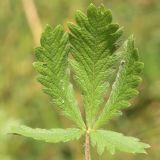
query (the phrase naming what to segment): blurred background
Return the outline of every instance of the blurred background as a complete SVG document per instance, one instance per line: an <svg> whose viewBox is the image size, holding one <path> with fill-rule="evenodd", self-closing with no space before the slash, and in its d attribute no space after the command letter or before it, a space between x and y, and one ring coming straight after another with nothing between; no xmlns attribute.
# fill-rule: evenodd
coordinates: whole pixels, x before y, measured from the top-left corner
<svg viewBox="0 0 160 160"><path fill-rule="evenodd" d="M47 144L42 142L38 142L28 138L18 136L4 137L4 130L9 124L21 122L32 127L48 128L57 127L73 127L72 123L61 116L53 104L51 104L51 98L41 91L42 87L36 80L36 73L32 66L34 59L34 48L39 45L39 39L42 31L46 24L50 24L54 26L60 23L64 25L67 31L67 21L74 21L74 13L78 8L85 12L88 5L92 2L98 5L102 3L107 7L111 9L114 17L114 21L118 22L125 29L124 39L133 33L136 39L136 44L139 49L141 58L145 65L143 76L143 81L139 88L141 94L134 99L132 107L124 111L124 115L112 121L107 127L116 131L122 132L126 135L134 136L139 138L153 147L148 150L148 155L135 155L123 153L118 153L112 156L106 151L101 158L98 157L95 149L92 149L93 160L99 159L116 160L160 160L160 70L160 0L155 0L80 0L0 0L0 160L83 160L83 139L77 142L72 142L65 144Z"/></svg>

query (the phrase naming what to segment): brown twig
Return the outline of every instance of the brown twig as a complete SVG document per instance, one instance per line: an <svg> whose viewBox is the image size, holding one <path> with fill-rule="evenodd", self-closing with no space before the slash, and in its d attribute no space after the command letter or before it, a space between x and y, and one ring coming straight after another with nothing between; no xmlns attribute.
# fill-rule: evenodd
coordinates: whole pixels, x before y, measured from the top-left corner
<svg viewBox="0 0 160 160"><path fill-rule="evenodd" d="M42 29L39 17L37 11L34 1L35 0L22 0L22 2L25 14L26 17L30 28L32 33L35 44L39 44L40 34L41 36Z"/></svg>

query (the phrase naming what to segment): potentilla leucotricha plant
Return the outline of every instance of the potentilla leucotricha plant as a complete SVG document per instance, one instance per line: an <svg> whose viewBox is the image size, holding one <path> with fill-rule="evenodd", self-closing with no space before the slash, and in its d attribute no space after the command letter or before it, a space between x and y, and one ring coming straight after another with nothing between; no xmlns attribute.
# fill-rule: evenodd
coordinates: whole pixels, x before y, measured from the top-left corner
<svg viewBox="0 0 160 160"><path fill-rule="evenodd" d="M134 45L134 39L131 35L118 52L115 51L121 47L119 40L123 32L121 27L117 24L112 22L112 13L102 5L98 8L92 4L88 7L87 15L78 10L75 15L76 24L68 23L68 25L70 32L64 32L63 26L59 25L53 29L53 28L48 25L41 37L41 46L35 49L35 53L37 60L34 64L35 69L40 73L38 80L44 87L43 91L51 96L56 106L60 107L64 115L72 121L77 127L64 129L54 128L49 130L43 129L34 129L24 126L12 126L9 133L14 133L39 140L51 143L66 142L85 136L85 160L90 160L90 145L97 147L97 153L102 154L105 148L111 153L114 154L116 150L132 153L146 153L145 149L149 147L149 145L141 142L136 138L125 136L123 134L108 130L101 129L111 119L121 114L120 110L130 106L129 100L138 94L137 87L141 80L140 75L143 68L143 63L139 61L138 52ZM81 90L85 113L85 120L81 113L75 96L73 87L70 81L70 75L68 71L69 70L73 71L75 80ZM104 97L108 92L111 85L111 90L107 102ZM116 77L113 82L112 83L114 77ZM69 56L70 53L73 56Z"/></svg>

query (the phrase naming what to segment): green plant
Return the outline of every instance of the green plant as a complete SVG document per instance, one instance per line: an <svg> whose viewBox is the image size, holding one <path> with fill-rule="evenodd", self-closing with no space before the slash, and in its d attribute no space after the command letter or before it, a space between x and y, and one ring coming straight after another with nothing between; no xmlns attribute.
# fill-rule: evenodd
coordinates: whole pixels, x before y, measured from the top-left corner
<svg viewBox="0 0 160 160"><path fill-rule="evenodd" d="M97 147L98 154L103 154L105 147L110 153L114 154L116 150L132 153L146 153L145 150L150 145L140 142L138 138L128 137L116 132L107 130L99 129L112 118L121 114L120 110L130 106L129 100L138 94L136 88L141 80L140 75L143 68L143 63L138 60L138 52L134 45L133 36L130 36L128 40L123 44L123 47L120 51L116 52L121 46L119 40L123 32L119 25L112 22L112 17L111 12L102 5L97 8L92 4L88 7L87 16L80 11L76 11L76 19L77 25L70 23L68 25L70 33L64 32L63 27L60 25L53 29L49 26L46 27L41 39L41 47L36 48L35 52L38 61L33 64L35 68L40 74L38 81L46 87L43 90L52 97L55 104L60 107L64 115L74 122L78 128L58 129L52 129L48 130L44 129L34 129L24 126L12 126L9 132L18 134L51 143L66 142L74 139L78 139L83 135L85 135L85 160L90 160L90 144ZM74 96L74 90L70 81L70 68L73 72L75 77L75 81L81 89L85 112L85 122L79 109L78 104ZM109 90L111 84L111 91L107 103L104 97ZM72 56L68 56L70 52Z"/></svg>

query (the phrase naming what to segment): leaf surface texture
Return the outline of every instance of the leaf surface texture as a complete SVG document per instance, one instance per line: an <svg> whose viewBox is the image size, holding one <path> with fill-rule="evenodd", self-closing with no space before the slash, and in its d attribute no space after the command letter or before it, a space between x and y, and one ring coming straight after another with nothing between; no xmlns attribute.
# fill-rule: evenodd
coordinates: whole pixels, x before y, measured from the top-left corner
<svg viewBox="0 0 160 160"><path fill-rule="evenodd" d="M43 89L45 93L49 94L53 99L53 102L62 109L64 114L77 124L80 128L85 128L85 124L84 123L75 98L72 85L69 81L68 62L67 57L68 59L68 54L70 50L70 47L68 39L68 34L63 31L63 27L60 25L53 29L49 26L47 26L41 38L41 46L35 49L37 60L34 64L35 69L40 73L38 80L45 88Z"/></svg>
<svg viewBox="0 0 160 160"><path fill-rule="evenodd" d="M87 123L90 128L94 124L96 115L100 108L99 106L103 103L103 97L106 92L109 85L109 78L113 72L115 64L119 58L114 52L118 47L117 40L121 37L122 33L122 29L116 24L112 23L112 16L110 10L105 9L103 5L97 8L92 4L88 8L86 15L80 11L76 11L76 20L77 24L69 23L68 25L71 32L70 37L70 41L72 48L71 52L74 59L70 61L71 66L75 74L75 78L81 89L83 94L84 105L86 113Z"/></svg>
<svg viewBox="0 0 160 160"><path fill-rule="evenodd" d="M44 141L50 143L66 142L69 141L77 139L79 139L83 134L85 132L77 128L58 129L52 129L46 130L48 129L42 129L38 128L34 129L26 126L21 125L23 126L12 126L9 132L10 133L12 133L28 137L32 138L36 140Z"/></svg>
<svg viewBox="0 0 160 160"><path fill-rule="evenodd" d="M138 52L134 45L134 40L132 35L125 43L124 46L123 58L119 67L118 73L117 73L115 81L112 86L112 88L111 93L107 102L95 125L95 128L101 127L103 125L110 119L115 116L120 114L120 110L129 106L130 106L129 100L138 94L137 87L141 81L141 77L140 77L142 69L143 69L143 63L139 61Z"/></svg>
<svg viewBox="0 0 160 160"><path fill-rule="evenodd" d="M105 148L112 154L114 154L116 150L130 153L146 153L145 149L150 147L149 145L141 142L139 142L139 139L132 137L124 136L123 134L112 131L98 130L91 132L91 141L93 146L97 146L97 150L99 154L102 154L104 152Z"/></svg>

